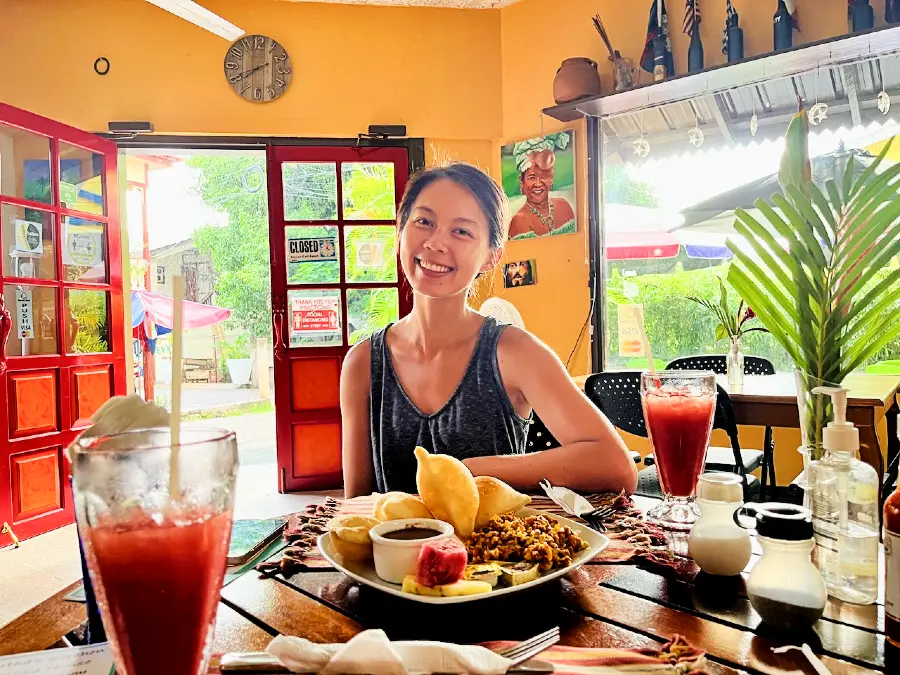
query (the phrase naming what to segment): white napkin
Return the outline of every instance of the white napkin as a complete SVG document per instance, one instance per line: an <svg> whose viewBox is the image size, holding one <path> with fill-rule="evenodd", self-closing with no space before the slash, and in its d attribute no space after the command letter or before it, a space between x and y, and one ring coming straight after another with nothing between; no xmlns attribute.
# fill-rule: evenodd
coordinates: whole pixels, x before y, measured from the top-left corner
<svg viewBox="0 0 900 675"><path fill-rule="evenodd" d="M511 661L483 647L458 645L428 641L391 642L382 630L367 630L357 635L345 644L317 644L298 637L278 636L266 647L266 652L278 659L281 664L293 672L304 673L321 673L325 675L407 675L413 673L467 673L473 675L501 675L510 668Z"/></svg>

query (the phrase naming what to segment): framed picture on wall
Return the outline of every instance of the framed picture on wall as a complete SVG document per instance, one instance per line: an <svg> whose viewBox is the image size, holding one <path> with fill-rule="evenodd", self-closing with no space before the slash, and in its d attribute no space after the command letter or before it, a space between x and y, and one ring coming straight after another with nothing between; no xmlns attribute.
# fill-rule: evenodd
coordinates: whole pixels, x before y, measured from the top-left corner
<svg viewBox="0 0 900 675"><path fill-rule="evenodd" d="M536 264L535 260L526 260L522 261L511 262L504 265L504 288L513 288L532 285L537 282L536 275Z"/></svg>
<svg viewBox="0 0 900 675"><path fill-rule="evenodd" d="M510 239L518 240L577 233L576 203L574 131L565 131L530 139L503 146L501 150L501 161L503 189L510 202Z"/></svg>

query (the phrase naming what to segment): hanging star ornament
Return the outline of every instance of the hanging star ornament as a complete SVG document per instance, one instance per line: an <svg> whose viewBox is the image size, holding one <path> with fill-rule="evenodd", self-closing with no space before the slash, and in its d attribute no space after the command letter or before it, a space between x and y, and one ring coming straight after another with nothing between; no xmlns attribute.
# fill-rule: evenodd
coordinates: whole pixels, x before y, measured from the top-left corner
<svg viewBox="0 0 900 675"><path fill-rule="evenodd" d="M648 156L650 151L650 145L648 141L642 137L633 142L633 146L634 154L635 155L641 158L644 158Z"/></svg>
<svg viewBox="0 0 900 675"><path fill-rule="evenodd" d="M690 144L696 148L699 148L703 143L705 139L703 131L697 126L696 126L688 131L688 137Z"/></svg>
<svg viewBox="0 0 900 675"><path fill-rule="evenodd" d="M749 130L752 137L755 137L758 131L759 127L759 121L757 113L753 113L750 119L749 126Z"/></svg>
<svg viewBox="0 0 900 675"><path fill-rule="evenodd" d="M892 102L890 96L886 91L882 90L878 95L877 100L877 105L879 110L883 115L887 115L891 108Z"/></svg>
<svg viewBox="0 0 900 675"><path fill-rule="evenodd" d="M816 103L810 110L808 115L810 124L814 125L818 125L827 118L828 105L824 103Z"/></svg>

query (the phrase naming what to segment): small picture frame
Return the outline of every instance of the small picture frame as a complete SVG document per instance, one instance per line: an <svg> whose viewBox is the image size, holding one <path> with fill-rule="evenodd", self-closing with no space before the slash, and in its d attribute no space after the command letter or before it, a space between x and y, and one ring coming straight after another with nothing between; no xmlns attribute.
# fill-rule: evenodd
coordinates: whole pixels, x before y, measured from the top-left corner
<svg viewBox="0 0 900 675"><path fill-rule="evenodd" d="M506 263L503 268L504 274L504 288L515 288L533 285L537 282L536 273L536 260L519 261Z"/></svg>

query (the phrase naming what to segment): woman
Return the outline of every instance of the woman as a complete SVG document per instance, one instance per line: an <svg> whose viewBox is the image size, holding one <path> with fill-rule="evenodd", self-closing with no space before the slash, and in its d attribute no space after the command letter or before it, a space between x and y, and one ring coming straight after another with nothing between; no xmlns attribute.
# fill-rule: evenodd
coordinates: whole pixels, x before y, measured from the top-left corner
<svg viewBox="0 0 900 675"><path fill-rule="evenodd" d="M475 475L492 475L521 490L533 490L541 478L582 491L635 489L637 473L622 441L608 421L574 385L561 361L546 345L526 331L499 324L468 307L467 296L474 279L498 265L506 238L506 198L493 180L471 165L458 164L424 171L410 180L398 212L401 264L414 294L414 308L408 316L353 347L344 361L340 385L345 490L348 497L394 490L416 492L414 446L460 458ZM524 455L528 420L533 408L563 447Z"/></svg>

